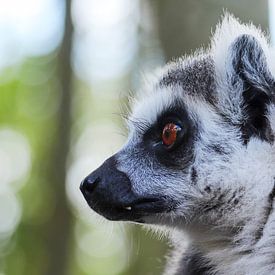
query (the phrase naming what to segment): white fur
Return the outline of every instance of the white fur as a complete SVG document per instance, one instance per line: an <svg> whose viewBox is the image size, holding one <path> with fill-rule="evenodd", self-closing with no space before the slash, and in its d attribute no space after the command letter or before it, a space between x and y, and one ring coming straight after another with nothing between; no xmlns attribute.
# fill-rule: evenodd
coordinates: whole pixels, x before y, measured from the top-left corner
<svg viewBox="0 0 275 275"><path fill-rule="evenodd" d="M241 83L233 87L228 84L228 78L234 73L231 67L231 45L241 34L248 34L254 37L260 44L266 57L268 69L275 75L275 66L268 40L262 31L250 24L242 24L232 16L226 14L223 20L218 26L212 40L209 52L184 60L180 60L182 70L186 66L190 66L194 60L199 60L210 54L214 62L217 99L216 105L211 104L200 95L190 94L179 85L164 87L158 86L158 79L176 64L172 63L157 73L152 82L146 85L133 102L132 111L129 121L130 135L127 143L119 155L119 169L127 174L133 184L132 188L138 194L163 194L181 202L174 211L144 218L146 222L156 224L170 229L176 243L183 242L181 252L186 249L187 245L185 234L189 235L190 243L195 244L213 266L211 274L275 274L275 213L272 207L270 214L266 212L269 206L269 196L274 186L275 170L275 150L274 145L255 137L251 138L247 145L243 144L240 129L238 125L243 118L242 101L243 84ZM194 158L191 167L183 172L164 167L149 159L148 155L142 155L136 148L137 144L141 143L143 134L151 125L155 123L160 113L173 103L176 99L180 99L184 104L190 118L198 128L198 134L194 143ZM224 204L219 207L219 211L199 212L219 198L223 198ZM274 135L275 133L275 109L274 104L269 106L268 117ZM191 170L194 166L197 171L197 182L194 186L191 180ZM132 121L141 121L147 125L143 132L139 130ZM217 145L223 153L215 152L212 145ZM200 228L193 228L191 222L195 219ZM169 265L167 274L171 274L173 268L174 262ZM263 235L257 239L254 235L259 233ZM223 114L230 119L231 123L225 120ZM187 225L191 226L192 230L185 229Z"/></svg>

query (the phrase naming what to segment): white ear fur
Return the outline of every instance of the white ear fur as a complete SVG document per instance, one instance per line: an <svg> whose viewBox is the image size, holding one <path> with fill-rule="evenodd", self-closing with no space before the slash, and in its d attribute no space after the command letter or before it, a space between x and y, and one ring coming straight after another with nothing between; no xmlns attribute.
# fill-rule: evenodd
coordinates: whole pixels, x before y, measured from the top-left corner
<svg viewBox="0 0 275 275"><path fill-rule="evenodd" d="M223 18L220 24L217 25L216 29L211 42L211 53L213 57L216 69L217 76L219 81L221 85L226 84L223 83L227 76L226 75L230 69L228 66L231 66L228 62L230 47L235 40L240 36L245 34L253 36L259 43L266 57L267 63L270 71L274 77L275 73L275 68L272 64L271 52L269 44L269 40L261 30L250 23L248 24L243 24L236 18L230 14L226 13Z"/></svg>

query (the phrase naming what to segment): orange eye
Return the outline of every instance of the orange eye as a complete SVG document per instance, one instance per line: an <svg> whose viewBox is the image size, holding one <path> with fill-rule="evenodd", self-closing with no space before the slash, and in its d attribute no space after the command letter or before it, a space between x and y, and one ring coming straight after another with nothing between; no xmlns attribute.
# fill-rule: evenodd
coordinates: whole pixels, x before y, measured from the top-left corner
<svg viewBox="0 0 275 275"><path fill-rule="evenodd" d="M181 131L181 127L173 123L167 123L163 129L162 136L162 141L164 145L168 146L172 146L176 141L178 132Z"/></svg>

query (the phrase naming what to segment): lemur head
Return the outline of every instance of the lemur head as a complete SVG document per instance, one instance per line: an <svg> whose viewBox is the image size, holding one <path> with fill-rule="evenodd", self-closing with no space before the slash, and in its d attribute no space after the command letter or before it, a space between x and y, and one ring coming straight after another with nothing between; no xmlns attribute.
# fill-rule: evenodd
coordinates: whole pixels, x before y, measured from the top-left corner
<svg viewBox="0 0 275 275"><path fill-rule="evenodd" d="M128 119L129 131L128 141L122 149L103 163L100 167L85 178L81 185L81 190L90 207L108 219L130 221L169 226L183 229L191 232L215 230L228 233L237 230L245 223L262 216L269 196L273 189L275 171L274 166L275 152L274 148L275 116L274 98L275 94L274 67L275 61L272 62L270 46L262 32L252 25L245 25L227 14L214 34L209 50L199 52L192 57L182 58L169 64L156 75L142 90L133 102L132 111Z"/></svg>

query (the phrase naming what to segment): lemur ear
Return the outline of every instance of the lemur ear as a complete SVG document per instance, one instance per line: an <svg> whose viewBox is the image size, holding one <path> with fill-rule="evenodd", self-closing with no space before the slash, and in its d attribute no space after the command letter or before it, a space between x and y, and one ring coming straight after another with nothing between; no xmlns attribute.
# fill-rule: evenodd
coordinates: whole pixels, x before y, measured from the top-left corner
<svg viewBox="0 0 275 275"><path fill-rule="evenodd" d="M219 103L225 115L235 124L240 127L245 144L252 136L256 136L271 143L273 137L270 124L267 118L268 108L271 103L274 103L275 83L273 75L270 55L270 51L267 40L261 32L252 25L242 25L233 17L226 15L223 21L216 31L212 44L212 52L215 65L219 95Z"/></svg>

